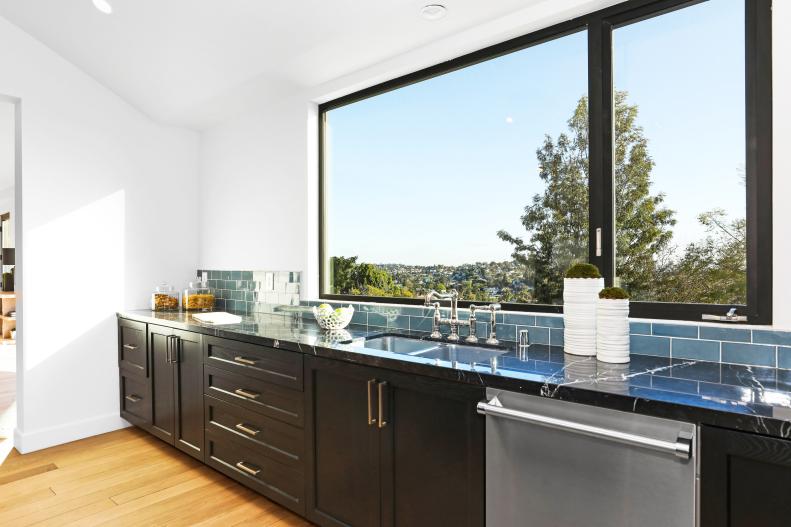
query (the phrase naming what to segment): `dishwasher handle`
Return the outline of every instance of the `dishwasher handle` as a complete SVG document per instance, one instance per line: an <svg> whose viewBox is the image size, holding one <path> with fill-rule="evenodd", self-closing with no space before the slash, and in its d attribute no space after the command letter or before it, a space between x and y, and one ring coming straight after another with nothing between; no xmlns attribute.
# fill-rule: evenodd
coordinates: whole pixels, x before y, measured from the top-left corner
<svg viewBox="0 0 791 527"><path fill-rule="evenodd" d="M692 438L680 431L675 442L630 433L533 413L505 408L497 397L493 397L489 402L482 401L477 404L477 412L482 415L499 417L574 433L613 441L629 445L646 448L660 452L672 454L682 459L690 459L692 455Z"/></svg>

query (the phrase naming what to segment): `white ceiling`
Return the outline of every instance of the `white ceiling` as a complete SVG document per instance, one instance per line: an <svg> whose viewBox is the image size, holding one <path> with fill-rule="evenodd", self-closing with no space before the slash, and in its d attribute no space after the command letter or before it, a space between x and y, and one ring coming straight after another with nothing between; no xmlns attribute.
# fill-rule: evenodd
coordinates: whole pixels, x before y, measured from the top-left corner
<svg viewBox="0 0 791 527"><path fill-rule="evenodd" d="M419 16L420 7L432 1L428 0L108 0L115 10L111 16L100 13L89 0L0 0L0 14L45 44L156 120L178 124L190 123L189 113L200 111L200 106L250 82L270 81L276 85L314 86L428 43L547 0L444 0L449 15L438 21L426 21Z"/></svg>

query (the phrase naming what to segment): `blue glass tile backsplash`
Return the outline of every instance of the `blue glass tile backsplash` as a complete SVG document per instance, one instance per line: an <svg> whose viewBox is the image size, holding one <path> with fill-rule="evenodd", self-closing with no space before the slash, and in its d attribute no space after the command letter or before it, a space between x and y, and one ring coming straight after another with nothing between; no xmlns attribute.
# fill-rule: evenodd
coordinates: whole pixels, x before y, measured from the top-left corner
<svg viewBox="0 0 791 527"><path fill-rule="evenodd" d="M632 320L630 324L631 342L631 353L638 354L756 366L769 366L791 370L791 331L781 331L689 323L675 323L668 321ZM502 340L515 340L521 330L527 330L529 343L563 346L563 315L507 312L497 312L497 336ZM406 306L379 304L354 304L355 310L354 323L380 327L431 331L433 309L420 306ZM487 336L489 313L479 311L476 315L478 320L477 331L479 336ZM349 302L336 302L323 300L302 302L307 305L317 305L325 302L349 305ZM469 318L468 310L459 310L459 316L463 319ZM449 309L442 308L442 317L449 317ZM461 334L466 336L466 328L461 328Z"/></svg>

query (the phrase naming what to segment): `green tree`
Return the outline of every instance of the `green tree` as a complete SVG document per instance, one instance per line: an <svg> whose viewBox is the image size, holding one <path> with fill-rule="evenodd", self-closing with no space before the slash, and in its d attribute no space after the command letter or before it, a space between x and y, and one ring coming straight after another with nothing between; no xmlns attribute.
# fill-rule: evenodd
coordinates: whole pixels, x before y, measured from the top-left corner
<svg viewBox="0 0 791 527"><path fill-rule="evenodd" d="M588 197L589 165L588 104L587 97L581 97L568 123L568 133L561 133L555 141L547 134L542 146L536 152L540 170L538 175L545 184L544 193L534 195L531 203L525 207L521 222L529 236L527 240L500 230L498 236L513 246L512 258L525 268L525 279L533 282L532 300L541 303L558 303L562 296L562 274L572 263L588 260ZM637 124L638 106L628 105L626 92L616 92L614 99L615 116L614 181L616 192L616 248L618 270L622 284L634 294L647 287L657 268L653 254L666 250L672 237L673 211L663 207L664 194L651 195L651 171L653 167L642 128Z"/></svg>
<svg viewBox="0 0 791 527"><path fill-rule="evenodd" d="M719 304L746 304L746 222L743 218L728 220L725 211L717 209L699 215L698 220L707 228L707 236L701 241L689 244L681 257L677 260L671 260L662 265L655 282L655 289L651 296L670 302L695 302Z"/></svg>

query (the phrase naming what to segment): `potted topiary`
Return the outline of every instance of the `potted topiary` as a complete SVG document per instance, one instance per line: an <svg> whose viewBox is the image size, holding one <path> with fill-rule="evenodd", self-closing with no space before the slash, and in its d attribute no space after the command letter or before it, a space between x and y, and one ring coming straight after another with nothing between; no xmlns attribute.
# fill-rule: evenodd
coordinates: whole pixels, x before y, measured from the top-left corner
<svg viewBox="0 0 791 527"><path fill-rule="evenodd" d="M571 354L592 356L596 354L596 304L598 292L604 287L604 281L598 269L595 265L587 263L579 263L570 267L565 275L563 296L564 302L564 351Z"/></svg>
<svg viewBox="0 0 791 527"><path fill-rule="evenodd" d="M623 289L616 287L610 287L600 290L597 306L597 359L603 362L618 363L625 363L630 361L629 350L629 296Z"/></svg>

